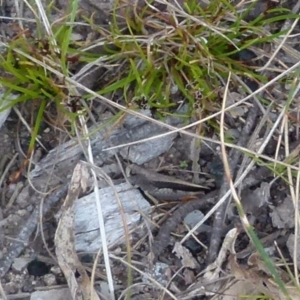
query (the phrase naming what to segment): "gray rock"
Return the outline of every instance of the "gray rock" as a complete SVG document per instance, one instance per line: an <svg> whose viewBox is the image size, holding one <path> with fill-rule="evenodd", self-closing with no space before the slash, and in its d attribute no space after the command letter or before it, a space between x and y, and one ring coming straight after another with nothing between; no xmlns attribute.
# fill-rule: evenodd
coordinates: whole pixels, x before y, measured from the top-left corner
<svg viewBox="0 0 300 300"><path fill-rule="evenodd" d="M31 296L30 300L72 300L71 294L68 288L65 288L61 289L56 289L45 291L37 291L31 294Z"/></svg>
<svg viewBox="0 0 300 300"><path fill-rule="evenodd" d="M19 257L21 258L16 258L14 261L13 265L12 266L13 270L21 272L22 271L23 271L28 264L32 259L33 258Z"/></svg>

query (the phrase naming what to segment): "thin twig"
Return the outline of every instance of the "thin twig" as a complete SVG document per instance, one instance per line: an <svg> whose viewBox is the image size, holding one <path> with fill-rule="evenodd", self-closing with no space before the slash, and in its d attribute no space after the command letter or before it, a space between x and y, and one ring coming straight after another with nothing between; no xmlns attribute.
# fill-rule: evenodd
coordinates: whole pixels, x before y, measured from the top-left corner
<svg viewBox="0 0 300 300"><path fill-rule="evenodd" d="M210 242L209 250L207 260L207 264L212 263L216 259L221 240L224 218L225 220L226 208L228 204L228 200L225 200L216 212ZM258 112L258 105L255 103L253 103L253 107L249 110L245 125L242 132L241 136L237 144L242 147L246 146L247 143L252 130L254 128ZM234 178L239 160L241 156L241 152L235 149L231 149L229 156L230 160L229 165L230 163L231 176ZM228 191L230 187L227 178L224 173L223 182L219 194L219 198L222 198Z"/></svg>
<svg viewBox="0 0 300 300"><path fill-rule="evenodd" d="M217 200L218 191L214 191L209 193L194 200L189 201L181 205L165 223L161 227L157 235L154 240L153 244L153 248L154 260L156 260L159 255L163 252L168 245L170 241L171 232L181 223L187 214L195 210L198 210L210 204L215 204Z"/></svg>

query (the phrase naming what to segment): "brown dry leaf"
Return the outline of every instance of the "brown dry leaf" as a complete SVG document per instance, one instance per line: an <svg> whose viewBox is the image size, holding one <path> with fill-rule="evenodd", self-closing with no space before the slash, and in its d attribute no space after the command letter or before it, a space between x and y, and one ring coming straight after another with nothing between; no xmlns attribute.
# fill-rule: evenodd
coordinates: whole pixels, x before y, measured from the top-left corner
<svg viewBox="0 0 300 300"><path fill-rule="evenodd" d="M232 273L239 282L240 283L246 283L245 286L252 287L252 293L257 295L258 294L263 294L273 300L286 300L286 297L275 282L273 281L272 277L258 270L261 269L261 264L251 267L253 268L248 268L237 263L236 256L232 254L229 259L229 263ZM285 286L289 294L291 300L300 300L300 295L299 291L293 286L286 284ZM253 259L252 262L253 263L257 260ZM242 294L236 295L238 298ZM246 290L243 294L245 295Z"/></svg>
<svg viewBox="0 0 300 300"><path fill-rule="evenodd" d="M212 300L213 299L222 299L224 295L223 291L225 291L232 280L229 276L224 277L225 270L222 267L227 259L228 253L232 253L234 250L234 246L238 233L237 229L235 228L228 232L225 238L218 256L215 262L209 265L204 271L204 275L197 280L194 284L191 284L189 288L185 292L181 294L179 299L191 299L194 297L198 297L202 295L213 296ZM185 277L185 281L189 279Z"/></svg>
<svg viewBox="0 0 300 300"><path fill-rule="evenodd" d="M186 287L187 286L195 282L195 275L193 271L186 268L183 272L183 274Z"/></svg>
<svg viewBox="0 0 300 300"><path fill-rule="evenodd" d="M247 285L253 289L253 293L257 294L262 293L268 295L269 295L269 291L265 288L264 281L264 280L268 278L264 275L260 274L254 270L254 268L249 269L245 266L238 264L236 259L236 255L232 254L229 258L229 265L231 270L231 274L235 276L236 280L237 278L239 282L245 282Z"/></svg>
<svg viewBox="0 0 300 300"><path fill-rule="evenodd" d="M69 188L68 193L62 208L62 214L56 231L55 238L56 254L58 261L58 263L64 274L67 281L73 300L99 300L99 298L95 291L91 286L90 280L84 268L78 258L75 248L74 223L73 204L78 197L81 191L87 188L88 172L84 164L78 163L75 168L73 174ZM81 275L78 278L77 274Z"/></svg>
<svg viewBox="0 0 300 300"><path fill-rule="evenodd" d="M216 261L209 265L205 270L205 274L201 280L201 284L205 287L207 291L211 291L204 293L208 296L219 292L225 286L223 285L228 283L220 280L224 273L221 268L221 267L226 260L229 253L234 253L234 246L236 239L238 235L238 232L236 228L234 228L227 233Z"/></svg>
<svg viewBox="0 0 300 300"><path fill-rule="evenodd" d="M272 300L286 300L287 298L278 287L278 285L271 279L269 279L266 283L271 293ZM300 290L298 289L294 286L286 284L285 287L291 300L299 300L300 298Z"/></svg>
<svg viewBox="0 0 300 300"><path fill-rule="evenodd" d="M245 189L242 193L241 196L241 200L245 213L250 213L248 214L256 215L262 207L269 203L270 195L270 184L266 182L261 182L261 185L253 191L249 189Z"/></svg>
<svg viewBox="0 0 300 300"><path fill-rule="evenodd" d="M183 267L188 268L196 269L198 264L194 257L192 255L190 251L185 247L180 244L182 243L176 242L174 247L173 251L176 255L181 261Z"/></svg>
<svg viewBox="0 0 300 300"><path fill-rule="evenodd" d="M236 229L232 229L226 236L218 257L215 262L207 267L203 276L195 284L191 286L188 292L184 294L183 299L189 299L192 297L200 295L213 296L211 299L216 300L237 300L245 298L255 298L259 295L264 294L268 299L277 300L286 300L287 298L282 292L273 280L272 276L268 275L263 263L258 255L252 255L249 262L251 262L251 266L245 266L238 263L234 246L238 233ZM278 272L285 283L285 287L290 297L289 300L300 300L300 291L294 286L288 283L290 279L285 272L278 269ZM226 262L227 266L221 269L221 267Z"/></svg>
<svg viewBox="0 0 300 300"><path fill-rule="evenodd" d="M237 300L246 296L249 297L253 297L260 294L263 294L273 300L286 300L286 296L281 292L276 283L274 283L271 276L267 275L260 259L256 256L252 256L251 262L252 266L250 267L241 265L237 262L236 253L234 247L236 238L238 234L237 230L233 229L226 236L218 257L215 262L210 265L206 268L204 276L195 284L194 289L198 289L198 295L199 293L199 288L205 288L205 295L215 296L211 299L226 300ZM290 296L290 300L300 300L300 292L293 286L286 284L286 288ZM222 280L225 269L221 270L221 266L227 261L226 274L231 275L234 277L227 280ZM190 291L189 296L193 294L194 291ZM287 282L287 276L281 276L285 278Z"/></svg>
<svg viewBox="0 0 300 300"><path fill-rule="evenodd" d="M270 214L272 221L273 226L277 228L294 228L295 224L295 220L294 216L295 212L295 208L291 198L292 197L288 196L284 200L279 206L273 208L273 210Z"/></svg>
<svg viewBox="0 0 300 300"><path fill-rule="evenodd" d="M258 252L254 252L248 259L248 265L250 266L254 266L258 271L262 271L266 274L270 276L271 276L271 274L269 270L261 258ZM277 271L281 278L284 282L288 282L290 279L289 274L282 269L278 268Z"/></svg>
<svg viewBox="0 0 300 300"><path fill-rule="evenodd" d="M288 249L290 255L293 260L295 266L297 263L298 271L300 268L300 250L299 252L300 246L300 233L299 230L297 235L293 234L290 234L286 243L286 245ZM295 253L296 251L296 255L295 257Z"/></svg>
<svg viewBox="0 0 300 300"><path fill-rule="evenodd" d="M220 295L216 297L219 300L230 300L253 299L257 299L257 298L253 296L249 297L247 296L252 295L257 295L257 291L256 288L246 282L241 281L237 281L229 286L223 293L223 295Z"/></svg>

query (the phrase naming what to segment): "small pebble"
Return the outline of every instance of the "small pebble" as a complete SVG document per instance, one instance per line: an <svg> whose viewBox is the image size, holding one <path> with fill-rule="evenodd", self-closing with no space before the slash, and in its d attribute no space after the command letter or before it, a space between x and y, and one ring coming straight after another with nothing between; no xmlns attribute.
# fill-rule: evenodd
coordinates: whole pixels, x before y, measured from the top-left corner
<svg viewBox="0 0 300 300"><path fill-rule="evenodd" d="M23 210L18 210L18 215L21 216L25 216L27 214L27 210L25 209L21 209Z"/></svg>
<svg viewBox="0 0 300 300"><path fill-rule="evenodd" d="M54 266L51 268L51 272L56 275L58 275L62 273L62 272L59 266Z"/></svg>
<svg viewBox="0 0 300 300"><path fill-rule="evenodd" d="M24 257L18 257L20 258L16 258L13 263L12 268L13 270L21 272L22 271L23 271L30 261L32 259Z"/></svg>
<svg viewBox="0 0 300 300"><path fill-rule="evenodd" d="M157 262L153 267L153 273L149 272L146 271L146 274L153 278L155 280L160 284L163 286L166 286L170 279L168 275L170 267L170 266L166 264L161 262ZM143 275L142 280L144 283L151 283L151 282L148 278L148 276L144 276Z"/></svg>
<svg viewBox="0 0 300 300"><path fill-rule="evenodd" d="M57 284L56 279L54 274L46 274L44 277L44 281L47 286L52 286Z"/></svg>

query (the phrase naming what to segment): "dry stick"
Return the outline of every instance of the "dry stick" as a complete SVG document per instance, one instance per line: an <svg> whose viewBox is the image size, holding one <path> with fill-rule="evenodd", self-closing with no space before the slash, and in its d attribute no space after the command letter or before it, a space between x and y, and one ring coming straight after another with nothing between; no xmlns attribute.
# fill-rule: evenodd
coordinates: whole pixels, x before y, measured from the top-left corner
<svg viewBox="0 0 300 300"><path fill-rule="evenodd" d="M216 203L218 194L217 190L209 193L194 200L189 201L181 205L165 223L163 224L154 240L153 247L154 261L160 255L169 244L171 232L182 222L186 215L195 210L200 209L210 204L212 205Z"/></svg>
<svg viewBox="0 0 300 300"><path fill-rule="evenodd" d="M217 202L218 196L218 190L216 190L198 198L194 200L185 203L178 208L167 220L161 227L157 235L154 240L153 247L154 258L157 259L159 255L163 252L170 242L171 233L184 219L187 214L195 210L199 210L208 205L213 205ZM265 166L261 166L254 170L250 171L246 178L243 181L243 189L246 189L266 180L266 178L272 176L272 172L269 168ZM292 151L299 146L299 142L297 141L290 145L290 151Z"/></svg>
<svg viewBox="0 0 300 300"><path fill-rule="evenodd" d="M223 203L217 210L215 214L215 218L212 231L208 253L207 262L209 264L215 261L221 243L221 239L223 232L223 223L225 219L226 212L226 208L228 204L229 198L223 202ZM252 107L249 111L241 136L237 144L238 146L245 147L247 144L250 135L256 123L256 119L259 111L257 103L254 102ZM236 149L232 148L229 155L230 159L229 165L230 163L231 176L234 177L236 172L237 165L241 156L241 152ZM224 173L223 183L220 189L219 196L220 200L227 192L230 188L225 174Z"/></svg>
<svg viewBox="0 0 300 300"><path fill-rule="evenodd" d="M189 201L181 205L167 220L161 227L157 235L154 240L153 247L153 252L156 259L163 252L170 242L171 233L184 219L186 215L195 210L198 210L209 205L213 205L217 203L219 190L216 190L209 193L194 200ZM250 172L243 182L243 189L246 189L255 185L263 181L268 177L272 175L271 170L264 166L256 170Z"/></svg>
<svg viewBox="0 0 300 300"><path fill-rule="evenodd" d="M4 276L9 269L15 258L19 256L24 249L28 245L31 236L35 229L38 223L39 219L39 214L40 210L38 204L33 211L30 216L26 221L25 224L22 224L22 229L20 230L18 235L12 243L7 251L7 255L0 261L0 279ZM44 215L50 211L60 199L66 196L68 188L68 183L64 183L63 185L58 188L46 197L44 201L43 212Z"/></svg>

